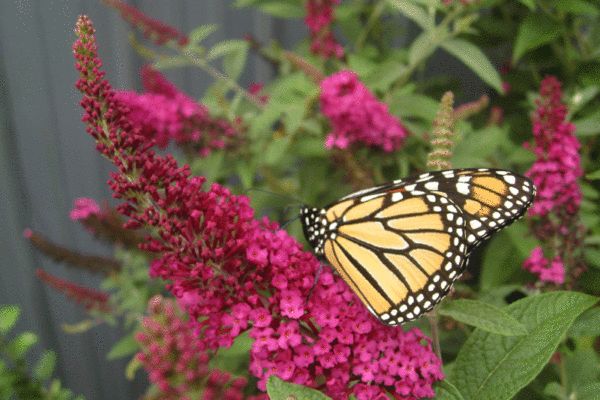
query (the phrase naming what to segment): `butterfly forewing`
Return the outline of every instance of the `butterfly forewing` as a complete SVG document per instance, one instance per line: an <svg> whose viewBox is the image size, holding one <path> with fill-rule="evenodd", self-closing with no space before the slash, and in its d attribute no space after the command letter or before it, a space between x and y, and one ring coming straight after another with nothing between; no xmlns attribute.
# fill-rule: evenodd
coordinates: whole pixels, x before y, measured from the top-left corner
<svg viewBox="0 0 600 400"><path fill-rule="evenodd" d="M446 195L462 209L466 220L467 240L470 253L475 246L495 232L509 225L523 215L532 202L535 196L535 188L529 179L510 171L493 169L465 169L461 170L451 170L421 174L416 181L416 186L426 191L433 191Z"/></svg>
<svg viewBox="0 0 600 400"><path fill-rule="evenodd" d="M453 281L463 272L467 257L476 244L493 232L509 224L522 215L533 199L536 190L526 178L508 171L484 169L470 169L433 172L414 176L351 194L322 209L304 207L301 211L304 233L317 254L330 262L374 315L387 325L397 325L417 318L435 306L449 290Z"/></svg>

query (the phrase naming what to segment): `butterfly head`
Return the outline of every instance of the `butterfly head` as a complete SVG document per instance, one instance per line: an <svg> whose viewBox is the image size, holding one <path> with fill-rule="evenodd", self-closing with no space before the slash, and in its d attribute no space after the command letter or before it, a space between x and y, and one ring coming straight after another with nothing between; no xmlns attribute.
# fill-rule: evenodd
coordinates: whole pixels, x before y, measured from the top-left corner
<svg viewBox="0 0 600 400"><path fill-rule="evenodd" d="M303 228L304 234L308 242L318 255L323 254L323 249L325 233L324 231L325 227L322 223L323 217L323 210L321 209L308 206L303 206L300 211L300 217Z"/></svg>

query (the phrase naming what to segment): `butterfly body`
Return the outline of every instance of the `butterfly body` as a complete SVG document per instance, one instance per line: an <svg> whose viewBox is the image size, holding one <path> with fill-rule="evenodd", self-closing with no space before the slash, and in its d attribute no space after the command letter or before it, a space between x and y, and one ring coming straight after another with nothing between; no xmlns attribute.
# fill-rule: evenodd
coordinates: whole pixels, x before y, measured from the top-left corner
<svg viewBox="0 0 600 400"><path fill-rule="evenodd" d="M522 216L535 197L535 186L526 178L510 171L491 169L460 169L425 173L353 193L321 209L305 206L300 211L305 236L317 255L332 264L361 300L380 321L389 325L397 325L416 319L439 303L465 269L468 256L480 242Z"/></svg>

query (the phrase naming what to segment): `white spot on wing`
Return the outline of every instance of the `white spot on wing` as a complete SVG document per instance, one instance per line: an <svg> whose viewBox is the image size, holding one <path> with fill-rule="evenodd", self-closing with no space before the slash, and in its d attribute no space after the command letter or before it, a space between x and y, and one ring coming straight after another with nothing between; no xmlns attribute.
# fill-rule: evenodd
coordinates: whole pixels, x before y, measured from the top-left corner
<svg viewBox="0 0 600 400"><path fill-rule="evenodd" d="M425 188L432 191L437 191L439 187L439 182L433 181L425 184Z"/></svg>
<svg viewBox="0 0 600 400"><path fill-rule="evenodd" d="M393 193L391 198L392 200L392 202L396 202L401 201L404 197L402 193L400 192L397 192Z"/></svg>
<svg viewBox="0 0 600 400"><path fill-rule="evenodd" d="M469 185L468 183L457 183L456 186L457 192L458 192L464 195L469 195L470 192Z"/></svg>

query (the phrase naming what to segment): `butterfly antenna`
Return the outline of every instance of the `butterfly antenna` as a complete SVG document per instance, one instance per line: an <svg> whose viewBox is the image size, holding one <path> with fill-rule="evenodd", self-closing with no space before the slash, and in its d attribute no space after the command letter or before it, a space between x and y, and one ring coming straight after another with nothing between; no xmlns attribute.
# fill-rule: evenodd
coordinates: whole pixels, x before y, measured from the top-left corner
<svg viewBox="0 0 600 400"><path fill-rule="evenodd" d="M279 229L284 229L289 225L300 217L300 214L297 215L283 224L284 225L281 225Z"/></svg>

